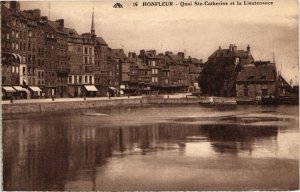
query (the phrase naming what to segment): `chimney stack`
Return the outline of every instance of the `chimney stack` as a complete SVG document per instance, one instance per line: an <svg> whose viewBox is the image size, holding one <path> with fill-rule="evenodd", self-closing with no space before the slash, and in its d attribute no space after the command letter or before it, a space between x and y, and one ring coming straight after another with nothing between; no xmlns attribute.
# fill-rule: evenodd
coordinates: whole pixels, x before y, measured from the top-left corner
<svg viewBox="0 0 300 192"><path fill-rule="evenodd" d="M177 52L179 53L177 54L183 58L185 57L184 52Z"/></svg>
<svg viewBox="0 0 300 192"><path fill-rule="evenodd" d="M248 43L247 49L247 53L250 53L250 47Z"/></svg>
<svg viewBox="0 0 300 192"><path fill-rule="evenodd" d="M15 1L11 1L10 4L10 9L14 11L14 12L19 11L20 11L20 2Z"/></svg>
<svg viewBox="0 0 300 192"><path fill-rule="evenodd" d="M56 20L57 24L58 22L59 24L63 29L64 27L64 19L60 19Z"/></svg>
<svg viewBox="0 0 300 192"><path fill-rule="evenodd" d="M234 43L233 47L233 51L237 51L237 47Z"/></svg>

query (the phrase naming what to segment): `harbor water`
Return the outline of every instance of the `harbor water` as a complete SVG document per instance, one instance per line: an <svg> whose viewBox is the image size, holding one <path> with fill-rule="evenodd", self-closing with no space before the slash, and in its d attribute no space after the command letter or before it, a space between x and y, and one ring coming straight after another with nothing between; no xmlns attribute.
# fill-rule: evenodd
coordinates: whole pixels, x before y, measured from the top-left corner
<svg viewBox="0 0 300 192"><path fill-rule="evenodd" d="M3 184L4 190L294 190L299 188L299 128L298 106L274 106L244 105L203 106L187 104L189 105L164 105L134 106L110 109L99 109L81 110L65 113L41 113L3 116Z"/></svg>

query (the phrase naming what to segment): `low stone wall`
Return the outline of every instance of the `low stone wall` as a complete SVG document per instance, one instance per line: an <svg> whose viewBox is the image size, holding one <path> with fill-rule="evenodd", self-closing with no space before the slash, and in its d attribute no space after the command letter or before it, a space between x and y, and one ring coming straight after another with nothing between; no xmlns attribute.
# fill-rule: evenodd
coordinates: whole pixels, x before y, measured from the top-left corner
<svg viewBox="0 0 300 192"><path fill-rule="evenodd" d="M74 101L60 102L55 102L33 103L22 103L2 104L2 114L15 114L36 113L46 112L65 111L69 111L81 109L95 108L112 107L132 105L153 104L179 104L194 103L198 103L200 99L196 98L165 98L161 96L153 96L155 97L134 98L126 99L128 98L121 99L99 100Z"/></svg>

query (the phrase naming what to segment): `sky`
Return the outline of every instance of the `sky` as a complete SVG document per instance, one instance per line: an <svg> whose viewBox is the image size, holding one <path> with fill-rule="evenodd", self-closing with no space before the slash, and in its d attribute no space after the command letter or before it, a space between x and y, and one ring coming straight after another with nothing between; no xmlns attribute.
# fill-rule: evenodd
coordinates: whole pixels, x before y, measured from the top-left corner
<svg viewBox="0 0 300 192"><path fill-rule="evenodd" d="M21 10L34 9L39 8L44 16L48 16L52 20L63 18L65 21L65 26L76 29L78 33L90 32L92 12L94 6L95 18L95 28L97 36L102 36L111 48L123 48L126 52L133 51L138 52L142 49L148 50L155 49L159 52L171 51L175 53L182 51L191 56L207 61L207 58L220 46L223 48L228 48L230 44L236 44L238 49L242 49L246 50L248 43L251 48L251 52L255 60L268 60L273 61L273 51L277 68L287 80L293 79L293 84L298 84L298 0L264 0L267 1L272 1L273 5L265 6L261 5L253 6L248 5L232 6L200 6L180 7L180 1L174 0L162 0L165 1L173 1L178 6L168 7L143 7L141 0L138 7L132 7L134 1L128 0L103 0L101 1L51 1L49 7L49 2L43 1L21 1ZM112 6L117 2L122 2L123 8L116 9ZM203 3L206 0L196 0ZM224 2L234 2L227 0L222 0ZM191 2L188 0L181 0L185 2ZM221 0L214 0L214 2L220 2ZM247 0L253 3L254 0ZM143 0L146 2L150 0Z"/></svg>

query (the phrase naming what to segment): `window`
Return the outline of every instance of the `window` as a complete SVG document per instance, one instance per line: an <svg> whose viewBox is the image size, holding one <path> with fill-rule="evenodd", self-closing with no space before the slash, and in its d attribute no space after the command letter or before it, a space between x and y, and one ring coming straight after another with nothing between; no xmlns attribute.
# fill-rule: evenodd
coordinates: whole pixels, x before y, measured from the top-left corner
<svg viewBox="0 0 300 192"><path fill-rule="evenodd" d="M265 88L263 89L262 90L262 96L267 96L268 94L268 90L269 89Z"/></svg>
<svg viewBox="0 0 300 192"><path fill-rule="evenodd" d="M87 54L88 54L88 48L86 47L84 47L84 53Z"/></svg>
<svg viewBox="0 0 300 192"><path fill-rule="evenodd" d="M89 57L89 63L92 64L92 57Z"/></svg>
<svg viewBox="0 0 300 192"><path fill-rule="evenodd" d="M6 39L9 40L10 38L10 34L8 32L6 35Z"/></svg>
<svg viewBox="0 0 300 192"><path fill-rule="evenodd" d="M16 69L16 73L19 73L19 68L18 67L14 68Z"/></svg>
<svg viewBox="0 0 300 192"><path fill-rule="evenodd" d="M22 67L22 74L26 74L26 68L24 67Z"/></svg>
<svg viewBox="0 0 300 192"><path fill-rule="evenodd" d="M79 76L79 83L82 83L82 76Z"/></svg>
<svg viewBox="0 0 300 192"><path fill-rule="evenodd" d="M33 36L33 34L31 30L28 31L28 36L31 37Z"/></svg>
<svg viewBox="0 0 300 192"><path fill-rule="evenodd" d="M15 71L15 67L13 65L12 67L12 73L16 72Z"/></svg>
<svg viewBox="0 0 300 192"><path fill-rule="evenodd" d="M244 96L249 96L249 90L250 89L246 88L244 90Z"/></svg>
<svg viewBox="0 0 300 192"><path fill-rule="evenodd" d="M90 55L94 53L92 53L92 48L89 48L89 53Z"/></svg>
<svg viewBox="0 0 300 192"><path fill-rule="evenodd" d="M86 75L85 78L85 83L88 83L88 79Z"/></svg>
<svg viewBox="0 0 300 192"><path fill-rule="evenodd" d="M261 80L267 80L267 76L264 74L265 75L261 76Z"/></svg>
<svg viewBox="0 0 300 192"><path fill-rule="evenodd" d="M158 77L152 77L152 82L158 82Z"/></svg>
<svg viewBox="0 0 300 192"><path fill-rule="evenodd" d="M90 79L89 82L90 84L94 83L92 81L92 76L90 76L89 79Z"/></svg>
<svg viewBox="0 0 300 192"><path fill-rule="evenodd" d="M88 58L86 57L84 57L84 63L87 64L88 62Z"/></svg>
<svg viewBox="0 0 300 192"><path fill-rule="evenodd" d="M16 32L16 38L19 38L19 32Z"/></svg>
<svg viewBox="0 0 300 192"><path fill-rule="evenodd" d="M158 69L152 69L152 74L158 74Z"/></svg>
<svg viewBox="0 0 300 192"><path fill-rule="evenodd" d="M74 83L77 83L77 76L74 76Z"/></svg>
<svg viewBox="0 0 300 192"><path fill-rule="evenodd" d="M72 76L69 76L69 83L72 83Z"/></svg>
<svg viewBox="0 0 300 192"><path fill-rule="evenodd" d="M165 79L165 84L168 84L169 81L167 80L169 79Z"/></svg>

